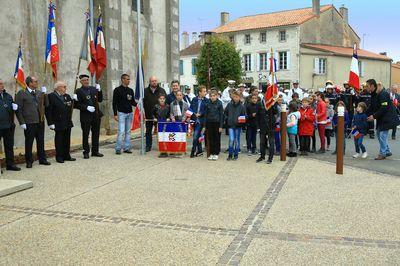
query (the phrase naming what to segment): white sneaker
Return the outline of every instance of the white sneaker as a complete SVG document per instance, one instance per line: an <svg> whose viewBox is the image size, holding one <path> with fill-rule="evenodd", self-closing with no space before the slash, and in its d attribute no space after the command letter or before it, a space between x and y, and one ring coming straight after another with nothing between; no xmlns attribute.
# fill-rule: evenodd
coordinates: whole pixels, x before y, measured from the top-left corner
<svg viewBox="0 0 400 266"><path fill-rule="evenodd" d="M214 161L218 160L218 155L214 155L213 159Z"/></svg>
<svg viewBox="0 0 400 266"><path fill-rule="evenodd" d="M362 156L360 156L364 159L368 157L368 153L366 152L362 153Z"/></svg>
<svg viewBox="0 0 400 266"><path fill-rule="evenodd" d="M357 153L353 155L353 158L359 158L361 156L359 155L361 154Z"/></svg>
<svg viewBox="0 0 400 266"><path fill-rule="evenodd" d="M208 157L208 161L209 159L210 161L214 159L214 157L215 156L211 155Z"/></svg>

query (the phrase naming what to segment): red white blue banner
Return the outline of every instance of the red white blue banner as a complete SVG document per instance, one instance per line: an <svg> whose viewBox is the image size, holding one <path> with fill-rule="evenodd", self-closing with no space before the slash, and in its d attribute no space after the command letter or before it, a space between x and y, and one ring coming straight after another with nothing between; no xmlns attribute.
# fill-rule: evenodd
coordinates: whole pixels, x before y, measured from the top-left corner
<svg viewBox="0 0 400 266"><path fill-rule="evenodd" d="M55 20L55 5L50 1L49 7L48 28L47 33L46 46L45 57L46 63L51 65L54 79L57 79L57 63L59 60L59 53L56 33Z"/></svg>
<svg viewBox="0 0 400 266"><path fill-rule="evenodd" d="M357 49L357 44L354 44L353 57L352 56L351 67L349 77L349 86L350 86L356 90L358 93L360 90L360 86L359 71L359 67Z"/></svg>
<svg viewBox="0 0 400 266"><path fill-rule="evenodd" d="M21 87L26 88L25 80L25 76L23 68L23 62L22 55L21 42L19 45L17 61L16 60L16 65L14 75L14 79L15 77L16 81Z"/></svg>
<svg viewBox="0 0 400 266"><path fill-rule="evenodd" d="M160 153L186 153L187 123L172 122L158 122L158 145Z"/></svg>

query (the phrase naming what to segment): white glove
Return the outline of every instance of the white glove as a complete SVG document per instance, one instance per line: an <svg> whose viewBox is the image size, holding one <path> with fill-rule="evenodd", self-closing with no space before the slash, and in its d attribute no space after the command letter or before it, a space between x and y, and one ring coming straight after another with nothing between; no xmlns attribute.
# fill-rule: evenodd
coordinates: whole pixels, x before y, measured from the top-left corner
<svg viewBox="0 0 400 266"><path fill-rule="evenodd" d="M47 89L44 85L41 89L42 94L43 93L46 93L47 91Z"/></svg>
<svg viewBox="0 0 400 266"><path fill-rule="evenodd" d="M101 89L100 85L98 84L95 85L95 86L98 91L102 90Z"/></svg>
<svg viewBox="0 0 400 266"><path fill-rule="evenodd" d="M73 94L72 99L76 101L78 101L78 99L77 94Z"/></svg>
<svg viewBox="0 0 400 266"><path fill-rule="evenodd" d="M352 94L350 95L355 95L355 91L352 89L350 93Z"/></svg>
<svg viewBox="0 0 400 266"><path fill-rule="evenodd" d="M26 124L21 124L23 125L20 125L22 129L26 130L27 128Z"/></svg>
<svg viewBox="0 0 400 266"><path fill-rule="evenodd" d="M89 106L88 105L87 110L92 113L95 112L95 107L91 106Z"/></svg>
<svg viewBox="0 0 400 266"><path fill-rule="evenodd" d="M18 109L18 105L14 103L12 103L12 109L15 111L19 110Z"/></svg>
<svg viewBox="0 0 400 266"><path fill-rule="evenodd" d="M53 124L48 127L52 130L56 129L55 128L55 125Z"/></svg>

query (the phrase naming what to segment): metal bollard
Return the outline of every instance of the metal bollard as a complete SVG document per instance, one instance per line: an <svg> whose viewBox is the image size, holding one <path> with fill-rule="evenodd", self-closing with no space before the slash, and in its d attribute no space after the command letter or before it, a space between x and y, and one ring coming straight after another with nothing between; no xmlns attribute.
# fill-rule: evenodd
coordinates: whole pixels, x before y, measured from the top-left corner
<svg viewBox="0 0 400 266"><path fill-rule="evenodd" d="M343 171L344 143L344 119L345 109L343 106L339 106L337 112L338 110L338 115L337 136L337 145L336 150L337 154L336 159L336 174L341 175L343 175Z"/></svg>
<svg viewBox="0 0 400 266"><path fill-rule="evenodd" d="M281 143L280 160L282 161L286 161L286 148L287 130L287 106L286 104L282 104L281 107L281 122L280 129L281 139Z"/></svg>

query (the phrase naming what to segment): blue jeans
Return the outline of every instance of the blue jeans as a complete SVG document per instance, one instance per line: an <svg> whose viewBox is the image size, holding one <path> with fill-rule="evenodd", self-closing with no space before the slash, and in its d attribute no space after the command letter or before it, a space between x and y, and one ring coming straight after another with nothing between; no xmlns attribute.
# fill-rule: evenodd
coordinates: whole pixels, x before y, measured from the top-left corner
<svg viewBox="0 0 400 266"><path fill-rule="evenodd" d="M280 152L281 146L280 132L275 131L274 133L275 143L276 152Z"/></svg>
<svg viewBox="0 0 400 266"><path fill-rule="evenodd" d="M203 127L204 126L199 123L196 123L194 127L193 140L193 144L191 153L194 154L197 152L198 153L202 153L202 144L203 143L199 142L199 138L200 138Z"/></svg>
<svg viewBox="0 0 400 266"><path fill-rule="evenodd" d="M365 153L366 151L366 149L364 145L363 144L363 140L364 136L360 137L358 139L354 139L356 153L360 153L360 149L362 153Z"/></svg>
<svg viewBox="0 0 400 266"><path fill-rule="evenodd" d="M123 138L125 138L124 141L124 151L127 151L131 149L131 129L133 117L133 113L126 113L118 112L118 133L117 140L115 148L116 151L121 151L122 147Z"/></svg>
<svg viewBox="0 0 400 266"><path fill-rule="evenodd" d="M228 129L229 135L229 156L235 155L233 156L238 157L238 155L240 147L240 140L241 128L230 128Z"/></svg>
<svg viewBox="0 0 400 266"><path fill-rule="evenodd" d="M389 147L388 144L388 137L389 131L387 130L383 131L379 130L377 130L377 134L380 146L380 155L381 155L386 157L386 153L387 154L391 152Z"/></svg>

